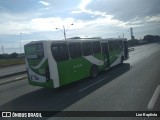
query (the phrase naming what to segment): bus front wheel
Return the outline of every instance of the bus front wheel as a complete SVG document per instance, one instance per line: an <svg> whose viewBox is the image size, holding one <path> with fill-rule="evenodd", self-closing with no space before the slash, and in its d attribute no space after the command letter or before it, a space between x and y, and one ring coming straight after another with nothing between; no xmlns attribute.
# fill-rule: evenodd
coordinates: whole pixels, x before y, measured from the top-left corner
<svg viewBox="0 0 160 120"><path fill-rule="evenodd" d="M92 66L90 73L91 78L95 78L98 74L98 67L96 66Z"/></svg>

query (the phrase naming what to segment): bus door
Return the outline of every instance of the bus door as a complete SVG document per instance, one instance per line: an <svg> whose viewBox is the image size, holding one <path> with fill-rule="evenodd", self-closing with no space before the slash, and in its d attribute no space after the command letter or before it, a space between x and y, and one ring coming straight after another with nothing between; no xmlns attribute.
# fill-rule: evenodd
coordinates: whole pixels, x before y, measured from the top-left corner
<svg viewBox="0 0 160 120"><path fill-rule="evenodd" d="M102 53L104 60L104 64L105 68L109 68L110 67L109 54L108 43L107 42L103 42L102 44L101 42L102 49Z"/></svg>

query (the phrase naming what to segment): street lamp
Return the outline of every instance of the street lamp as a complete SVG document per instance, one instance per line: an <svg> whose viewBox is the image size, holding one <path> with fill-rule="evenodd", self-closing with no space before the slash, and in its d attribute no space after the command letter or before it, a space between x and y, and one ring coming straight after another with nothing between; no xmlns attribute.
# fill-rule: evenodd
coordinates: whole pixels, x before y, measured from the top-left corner
<svg viewBox="0 0 160 120"><path fill-rule="evenodd" d="M22 33L20 33L20 56L21 54L21 37Z"/></svg>
<svg viewBox="0 0 160 120"><path fill-rule="evenodd" d="M125 35L123 31L122 36L122 38L124 38L124 34Z"/></svg>
<svg viewBox="0 0 160 120"><path fill-rule="evenodd" d="M64 35L65 41L66 39L66 32L67 32L69 27L72 25L75 25L73 23L71 24L67 27L67 30L63 24L63 30L59 28L56 28L56 30L59 29Z"/></svg>

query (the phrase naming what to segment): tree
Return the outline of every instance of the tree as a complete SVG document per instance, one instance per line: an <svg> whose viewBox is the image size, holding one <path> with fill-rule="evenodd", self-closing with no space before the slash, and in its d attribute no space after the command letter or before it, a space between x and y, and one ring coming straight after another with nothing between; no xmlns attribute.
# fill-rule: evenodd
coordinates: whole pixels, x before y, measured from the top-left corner
<svg viewBox="0 0 160 120"><path fill-rule="evenodd" d="M152 43L160 41L160 36L156 35L157 36L151 35L145 35L144 38L144 40L150 43Z"/></svg>
<svg viewBox="0 0 160 120"><path fill-rule="evenodd" d="M17 58L18 57L18 53L15 52L11 54L11 58Z"/></svg>

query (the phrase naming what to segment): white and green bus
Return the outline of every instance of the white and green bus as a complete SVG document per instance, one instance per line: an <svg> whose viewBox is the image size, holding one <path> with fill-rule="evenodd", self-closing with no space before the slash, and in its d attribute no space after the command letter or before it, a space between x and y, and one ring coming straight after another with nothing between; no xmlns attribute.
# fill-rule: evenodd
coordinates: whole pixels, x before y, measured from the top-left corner
<svg viewBox="0 0 160 120"><path fill-rule="evenodd" d="M25 54L25 58L28 77L29 84L36 86L40 86L50 88L55 88L63 86L82 79L91 76L91 77L95 77L97 76L99 72L106 70L114 66L119 64L123 64L123 60L128 59L128 53L127 40L125 39L66 39L68 40L49 41L45 40L32 42L29 43L24 46Z"/></svg>

